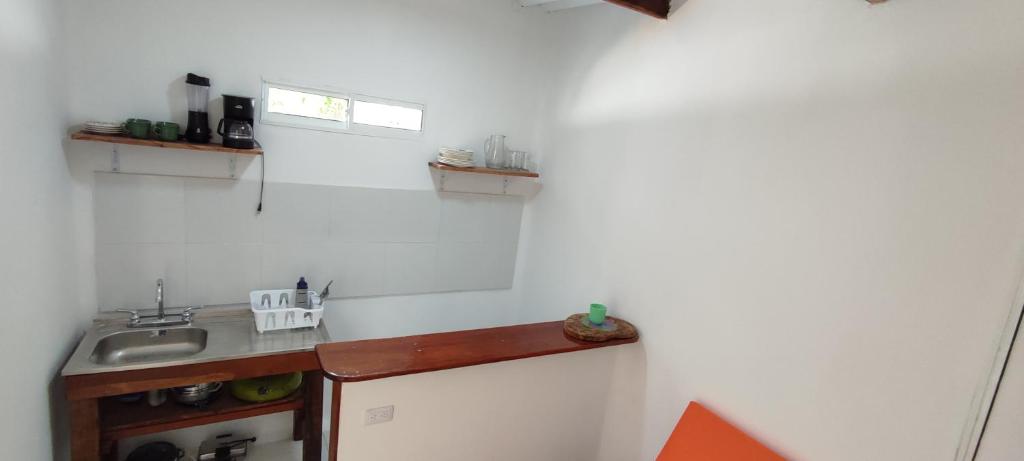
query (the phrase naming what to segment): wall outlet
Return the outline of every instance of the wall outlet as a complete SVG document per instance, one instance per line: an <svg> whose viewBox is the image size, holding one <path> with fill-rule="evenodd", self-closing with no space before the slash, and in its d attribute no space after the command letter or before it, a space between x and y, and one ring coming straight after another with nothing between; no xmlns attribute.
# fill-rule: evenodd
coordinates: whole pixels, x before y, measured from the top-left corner
<svg viewBox="0 0 1024 461"><path fill-rule="evenodd" d="M370 425L388 422L392 421L394 417L394 412L395 408L394 405L387 406L369 409L365 411L365 425Z"/></svg>

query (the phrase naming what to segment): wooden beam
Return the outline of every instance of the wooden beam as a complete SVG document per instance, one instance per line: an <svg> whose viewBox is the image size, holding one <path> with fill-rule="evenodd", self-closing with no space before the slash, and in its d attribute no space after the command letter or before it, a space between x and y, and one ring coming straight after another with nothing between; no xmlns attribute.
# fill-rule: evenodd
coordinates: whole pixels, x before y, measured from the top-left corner
<svg viewBox="0 0 1024 461"><path fill-rule="evenodd" d="M661 19L667 19L670 9L670 0L606 0L607 2L628 8L646 15Z"/></svg>

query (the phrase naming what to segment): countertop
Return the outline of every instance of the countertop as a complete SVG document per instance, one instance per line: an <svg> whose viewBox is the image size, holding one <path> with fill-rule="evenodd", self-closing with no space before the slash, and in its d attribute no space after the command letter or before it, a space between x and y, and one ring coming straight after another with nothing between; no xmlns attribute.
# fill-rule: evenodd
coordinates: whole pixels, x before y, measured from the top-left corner
<svg viewBox="0 0 1024 461"><path fill-rule="evenodd" d="M316 328L271 331L260 334L256 331L252 312L247 309L212 309L197 313L190 327L207 329L208 333L206 348L199 353L183 358L153 362L107 365L94 363L90 358L98 340L115 332L147 330L145 328L135 329L126 328L126 319L122 317L114 319L98 319L87 332L62 370L62 376L68 376L114 372L196 364L224 360L263 356L293 352L312 351L316 345L332 341L324 321ZM190 328L188 326L179 326L160 329Z"/></svg>
<svg viewBox="0 0 1024 461"><path fill-rule="evenodd" d="M574 339L564 335L564 321L550 322L382 339L340 342L318 345L315 350L326 377L339 382L355 382L476 365L634 343L638 338L613 340L604 342L589 342Z"/></svg>

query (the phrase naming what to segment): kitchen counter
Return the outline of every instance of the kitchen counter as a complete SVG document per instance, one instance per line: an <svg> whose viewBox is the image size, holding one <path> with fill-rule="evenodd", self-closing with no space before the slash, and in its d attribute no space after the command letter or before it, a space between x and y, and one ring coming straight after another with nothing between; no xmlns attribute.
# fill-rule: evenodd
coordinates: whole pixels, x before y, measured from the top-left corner
<svg viewBox="0 0 1024 461"><path fill-rule="evenodd" d="M121 439L275 413L293 412L293 438L302 441L303 461L320 461L322 441L323 375L313 347L331 340L324 323L314 329L282 330L260 334L256 331L251 310L236 308L213 308L198 313L190 326L128 329L125 316L105 318L96 321L83 338L62 371L71 427L71 461L94 461L119 459L118 444ZM224 382L296 372L304 374L302 388L290 397L270 402L245 402L228 395L222 396L208 407L194 408L170 402L154 408L145 403L123 404L108 397L217 381ZM142 362L115 364L101 364L92 359L94 348L104 337L123 332L154 332L187 328L207 330L205 348L193 355Z"/></svg>
<svg viewBox="0 0 1024 461"><path fill-rule="evenodd" d="M208 334L205 350L190 356L168 360L110 365L94 363L90 358L96 345L102 338L111 334L126 331L142 331L148 328L127 329L124 317L98 320L81 341L61 372L65 376L104 373L206 363L210 362L313 350L316 345L330 342L330 337L324 322L314 329L282 330L258 333L255 328L252 312L247 309L219 309L198 312L191 326L149 328L167 330L186 328L199 328L207 330Z"/></svg>
<svg viewBox="0 0 1024 461"><path fill-rule="evenodd" d="M338 342L317 346L316 351L322 368L327 378L337 382L356 382L477 365L635 343L639 338L620 339L603 342L588 342L571 338L564 334L564 321L549 322L383 339Z"/></svg>

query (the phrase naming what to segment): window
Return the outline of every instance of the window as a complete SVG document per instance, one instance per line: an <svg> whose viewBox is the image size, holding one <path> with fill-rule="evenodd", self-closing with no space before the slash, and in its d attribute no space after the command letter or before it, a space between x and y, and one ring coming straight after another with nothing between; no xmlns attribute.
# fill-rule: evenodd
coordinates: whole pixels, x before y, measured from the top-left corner
<svg viewBox="0 0 1024 461"><path fill-rule="evenodd" d="M261 123L372 136L400 138L418 137L423 132L424 105L322 89L310 88L264 81Z"/></svg>
<svg viewBox="0 0 1024 461"><path fill-rule="evenodd" d="M342 122L347 124L348 116L348 100L334 96L316 94L274 87L269 87L268 92L268 112Z"/></svg>
<svg viewBox="0 0 1024 461"><path fill-rule="evenodd" d="M383 103L373 102L356 99L354 103L353 114L353 123L373 126L416 131L421 131L423 111L420 109Z"/></svg>

